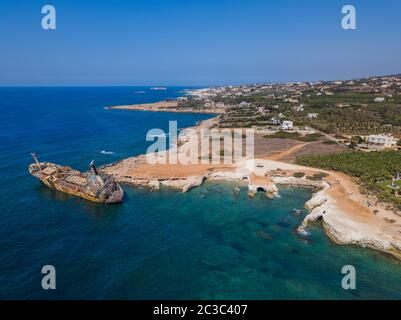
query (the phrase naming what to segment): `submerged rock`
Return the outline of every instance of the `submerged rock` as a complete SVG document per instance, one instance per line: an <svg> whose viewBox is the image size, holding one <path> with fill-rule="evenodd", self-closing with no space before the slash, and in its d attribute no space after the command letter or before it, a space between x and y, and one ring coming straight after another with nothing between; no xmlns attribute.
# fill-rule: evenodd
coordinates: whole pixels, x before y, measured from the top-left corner
<svg viewBox="0 0 401 320"><path fill-rule="evenodd" d="M267 198L272 200L273 199L277 196L277 194L273 192L266 192L265 194Z"/></svg>
<svg viewBox="0 0 401 320"><path fill-rule="evenodd" d="M257 192L251 191L248 192L248 197L253 198L255 197L256 193Z"/></svg>
<svg viewBox="0 0 401 320"><path fill-rule="evenodd" d="M258 222L258 223L262 228L266 228L269 227L269 224L264 222Z"/></svg>
<svg viewBox="0 0 401 320"><path fill-rule="evenodd" d="M292 213L292 216L298 216L302 215L302 210L296 209L294 209Z"/></svg>
<svg viewBox="0 0 401 320"><path fill-rule="evenodd" d="M310 236L310 233L306 230L303 228L297 228L295 233L300 237L302 238L306 238Z"/></svg>
<svg viewBox="0 0 401 320"><path fill-rule="evenodd" d="M261 238L267 240L272 240L273 238L273 236L265 231L263 230L261 230L257 232L257 235Z"/></svg>
<svg viewBox="0 0 401 320"><path fill-rule="evenodd" d="M290 224L285 222L278 222L276 225L281 228L285 228L285 229L290 227Z"/></svg>

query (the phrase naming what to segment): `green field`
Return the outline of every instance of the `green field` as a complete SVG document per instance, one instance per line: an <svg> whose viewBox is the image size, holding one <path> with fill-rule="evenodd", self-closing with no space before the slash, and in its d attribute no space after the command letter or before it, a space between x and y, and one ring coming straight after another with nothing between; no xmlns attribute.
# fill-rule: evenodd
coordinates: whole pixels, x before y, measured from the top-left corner
<svg viewBox="0 0 401 320"><path fill-rule="evenodd" d="M391 184L391 178L401 171L401 151L382 151L380 152L348 152L328 154L303 156L297 158L297 164L318 168L333 170L345 173L351 176L359 178L363 185L363 189L367 192L375 192L381 200L390 201L401 208L401 198L397 197L393 191L386 186ZM397 182L400 186L401 182Z"/></svg>

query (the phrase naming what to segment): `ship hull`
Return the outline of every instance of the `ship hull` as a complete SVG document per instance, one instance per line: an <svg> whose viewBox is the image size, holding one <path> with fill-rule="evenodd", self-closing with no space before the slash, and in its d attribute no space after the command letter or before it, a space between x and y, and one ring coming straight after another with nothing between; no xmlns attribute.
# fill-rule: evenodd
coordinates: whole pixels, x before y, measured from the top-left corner
<svg viewBox="0 0 401 320"><path fill-rule="evenodd" d="M43 184L51 189L68 194L74 196L80 197L93 202L107 204L114 204L122 202L123 198L123 191L120 185L117 185L117 189L105 199L101 198L86 191L79 187L58 179L55 179L51 176L45 175L40 172L41 171L33 170L31 166L29 172L35 177L39 179Z"/></svg>
<svg viewBox="0 0 401 320"><path fill-rule="evenodd" d="M111 199L104 200L80 191L69 188L64 187L55 183L51 183L44 179L40 179L39 177L39 179L43 184L52 189L55 190L75 196L80 197L93 202L100 203L105 203L109 204L118 203L122 202L123 194L121 191L121 195L116 195Z"/></svg>

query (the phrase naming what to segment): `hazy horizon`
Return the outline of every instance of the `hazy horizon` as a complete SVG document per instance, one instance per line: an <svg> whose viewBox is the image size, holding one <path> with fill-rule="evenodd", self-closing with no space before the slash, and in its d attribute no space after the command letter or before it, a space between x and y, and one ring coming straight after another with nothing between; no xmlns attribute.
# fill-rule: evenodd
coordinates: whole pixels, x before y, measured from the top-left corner
<svg viewBox="0 0 401 320"><path fill-rule="evenodd" d="M7 88L19 87L23 88L25 87L29 88L54 87L54 88L61 87L123 87L135 87L139 88L144 87L144 88L151 87L175 87L200 88L226 86L255 85L253 84L275 84L284 83L307 82L319 82L342 81L349 81L367 78L381 77L396 76L400 75L401 73L394 73L390 74L380 74L382 75L374 74L365 76L361 76L349 78L321 79L296 80L280 81L271 81L249 82L226 83L216 84L205 84L201 85L185 84L159 84L161 83L150 84L86 84L78 85L70 84L38 85L33 84L31 85L0 85L0 87Z"/></svg>

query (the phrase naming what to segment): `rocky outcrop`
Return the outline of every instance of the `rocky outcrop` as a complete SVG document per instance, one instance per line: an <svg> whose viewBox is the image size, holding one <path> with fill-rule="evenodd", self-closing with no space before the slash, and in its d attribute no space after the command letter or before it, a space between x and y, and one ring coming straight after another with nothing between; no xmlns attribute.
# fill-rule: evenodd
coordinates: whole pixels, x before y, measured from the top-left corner
<svg viewBox="0 0 401 320"><path fill-rule="evenodd" d="M308 179L305 177L301 178L297 178L292 176L287 177L277 176L272 176L271 178L274 183L278 185L284 185L292 187L307 187L317 189L321 189L325 187L327 183L322 180L316 180L318 181Z"/></svg>
<svg viewBox="0 0 401 320"><path fill-rule="evenodd" d="M296 231L301 235L308 235L307 229L310 224L321 220L327 235L335 242L339 244L351 244L373 249L388 253L401 260L401 237L394 237L393 232L384 232L383 221L373 215L366 220L358 219L353 216L352 212L345 212L328 193L330 185L325 182L325 188L314 195L304 206L310 211Z"/></svg>
<svg viewBox="0 0 401 320"><path fill-rule="evenodd" d="M201 176L203 177L191 177L187 179L187 183L183 186L182 191L183 193L187 192L192 189L198 186L202 185L205 179L205 177Z"/></svg>
<svg viewBox="0 0 401 320"><path fill-rule="evenodd" d="M150 181L149 182L148 184L149 188L150 188L154 190L160 190L160 183L158 179L154 179Z"/></svg>
<svg viewBox="0 0 401 320"><path fill-rule="evenodd" d="M324 182L320 182L320 185L323 189L313 195L313 196L309 201L305 203L305 208L311 211L317 207L322 207L328 200L328 198L326 194L326 191L330 186L327 182L323 181Z"/></svg>
<svg viewBox="0 0 401 320"><path fill-rule="evenodd" d="M272 199L278 196L279 194L279 190L276 184L272 183L271 186L270 184L266 190L266 197L269 197L267 198Z"/></svg>
<svg viewBox="0 0 401 320"><path fill-rule="evenodd" d="M399 239L396 239L389 234L383 233L383 231L380 227L369 224L357 223L355 221L342 219L337 216L333 213L322 216L323 225L327 235L335 242L339 244L351 244L388 253L401 260L401 243ZM337 214L341 214L338 211Z"/></svg>
<svg viewBox="0 0 401 320"><path fill-rule="evenodd" d="M251 176L248 183L248 187L250 194L255 194L260 191L263 191L269 199L272 199L278 196L279 192L279 190L275 183L269 178L261 177Z"/></svg>
<svg viewBox="0 0 401 320"><path fill-rule="evenodd" d="M385 208L379 210L371 204L367 203L366 198L358 192L358 188L350 178L338 173L326 171L327 177L319 181L308 179L306 174L303 178L294 177L293 172L306 172L309 176L316 172L322 172L311 168L307 168L268 160L264 160L262 168L255 167L254 161L248 161L229 170L223 170L217 167L203 171L201 175L184 177L177 175L173 172L170 176L163 175L159 176L151 175L145 176L141 170L136 169L147 160L144 156L130 158L109 166L102 167L101 171L113 175L119 182L153 190L159 190L160 186L166 186L174 188L183 192L187 192L203 183L205 179L214 180L248 181L249 191L248 195L252 197L259 191L263 190L269 198L277 197L279 192L278 185L285 185L295 187L310 187L316 190L313 196L304 206L310 211L298 228L298 233L302 236L308 236L308 225L320 220L328 236L337 243L344 244L353 244L378 250L389 253L396 257L401 259L401 218ZM136 174L131 173L136 170Z"/></svg>

